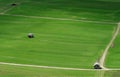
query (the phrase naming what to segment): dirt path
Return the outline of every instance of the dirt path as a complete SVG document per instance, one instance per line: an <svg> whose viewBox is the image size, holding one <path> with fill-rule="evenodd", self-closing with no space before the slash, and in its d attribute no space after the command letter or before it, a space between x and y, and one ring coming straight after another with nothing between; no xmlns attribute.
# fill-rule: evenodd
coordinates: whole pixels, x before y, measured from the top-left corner
<svg viewBox="0 0 120 77"><path fill-rule="evenodd" d="M15 66L24 67L28 67L41 68L54 69L56 69L61 70L59 69L64 70L80 70L83 71L81 70L91 71L95 71L95 69L86 69L76 68L72 68L60 67L46 66L35 65L25 64L20 64L12 63L0 62L0 65L8 65ZM104 70L120 70L120 69L101 69Z"/></svg>
<svg viewBox="0 0 120 77"><path fill-rule="evenodd" d="M34 65L24 64L20 64L12 63L0 62L1 65L8 65L19 66L26 67L30 67L43 68L53 69L57 69L70 70L94 70L92 69L85 69L75 68L71 68L59 67L47 66Z"/></svg>
<svg viewBox="0 0 120 77"><path fill-rule="evenodd" d="M105 69L107 68L104 67L105 59L109 49L113 43L119 32L120 28L120 24L119 22L116 30L115 33L114 33L112 38L109 43L105 49L103 54L101 58L100 57L100 61L99 61L102 68Z"/></svg>

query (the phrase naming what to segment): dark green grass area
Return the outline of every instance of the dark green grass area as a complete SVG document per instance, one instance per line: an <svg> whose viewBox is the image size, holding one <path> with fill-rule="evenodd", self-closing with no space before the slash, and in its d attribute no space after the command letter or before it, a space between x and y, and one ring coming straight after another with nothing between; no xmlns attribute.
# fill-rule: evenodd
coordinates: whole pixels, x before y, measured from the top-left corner
<svg viewBox="0 0 120 77"><path fill-rule="evenodd" d="M6 0L8 1L4 0L6 1L0 0L0 13L9 8L11 3L15 0Z"/></svg>
<svg viewBox="0 0 120 77"><path fill-rule="evenodd" d="M6 13L11 14L16 14L21 15L34 16L51 17L63 18L78 19L86 20L103 21L118 22L120 19L120 8L119 10L120 6L119 7L120 3L120 2L103 1L89 0L91 1L87 0L28 0L26 1L22 1L22 3Z"/></svg>
<svg viewBox="0 0 120 77"><path fill-rule="evenodd" d="M0 13L3 13L4 11L9 9L12 8L11 4L16 3L18 4L19 3L23 1L24 0L0 0ZM26 0L26 1L27 1L28 0Z"/></svg>
<svg viewBox="0 0 120 77"><path fill-rule="evenodd" d="M72 70L62 70L52 69L38 68L26 67L14 66L4 65L0 65L0 77L118 77L120 76L120 72L119 74L120 71L105 71L101 70L102 71L98 70L91 70L93 71L89 70L85 71L84 70L80 71L76 70L78 71Z"/></svg>
<svg viewBox="0 0 120 77"><path fill-rule="evenodd" d="M114 43L113 42L114 46L115 47L110 48L109 53L108 51L108 55L106 61L106 67L113 68L120 68L120 44L119 46L120 42L120 32L116 39Z"/></svg>
<svg viewBox="0 0 120 77"><path fill-rule="evenodd" d="M95 0L98 1L103 1L114 2L120 2L120 0Z"/></svg>
<svg viewBox="0 0 120 77"><path fill-rule="evenodd" d="M104 49L108 43L113 33L114 29L116 26L115 25L107 24L87 23L77 21L51 20L35 18L28 18L12 16L7 16L1 15L0 18L0 43L1 41L0 49L0 61L7 62L20 63L27 64L44 65L53 66L66 67L85 68L92 68L92 67L94 63L101 55ZM27 38L27 34L31 32L35 34L35 38L31 39Z"/></svg>

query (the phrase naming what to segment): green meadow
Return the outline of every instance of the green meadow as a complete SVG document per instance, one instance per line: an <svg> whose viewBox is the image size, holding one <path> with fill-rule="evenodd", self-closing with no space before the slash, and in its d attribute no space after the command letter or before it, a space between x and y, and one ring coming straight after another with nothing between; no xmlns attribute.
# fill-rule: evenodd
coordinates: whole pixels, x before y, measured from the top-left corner
<svg viewBox="0 0 120 77"><path fill-rule="evenodd" d="M93 64L98 60L99 60L112 37L114 33L117 26L118 25L114 23L118 23L120 19L120 1L116 0L60 0L7 0L0 0L0 56L0 62L23 64L37 65L59 67L74 68L93 69ZM92 70L87 71L79 70L64 70L52 69L42 68L24 67L4 65L0 64L0 77L117 77L120 75L118 70L114 71ZM115 47L110 49L107 55L107 58L105 62L105 66L109 68L120 68L119 55L119 43L120 33L114 43ZM27 37L28 33L33 33L35 37L31 39ZM12 3L16 3L16 6L11 6Z"/></svg>
<svg viewBox="0 0 120 77"><path fill-rule="evenodd" d="M15 17L11 16L6 16L2 15L0 19L1 19L0 24L1 22L0 31L1 35L0 36L1 37L0 41L2 44L0 48L1 53L0 51L1 56L0 57L0 61L7 62L19 63L30 64L40 65L53 66L67 67L82 68L92 68L93 65L98 59L101 55L104 49L108 43L113 33L114 29L116 26L108 24L85 23L84 22L72 21L54 20L34 18ZM30 39L27 36L28 33L32 33L30 32L34 33L35 37L36 38Z"/></svg>

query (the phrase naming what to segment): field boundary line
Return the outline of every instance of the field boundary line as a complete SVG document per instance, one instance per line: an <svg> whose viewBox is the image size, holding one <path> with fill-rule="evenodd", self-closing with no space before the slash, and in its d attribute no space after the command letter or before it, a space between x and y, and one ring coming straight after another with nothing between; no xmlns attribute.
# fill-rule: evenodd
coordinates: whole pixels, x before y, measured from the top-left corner
<svg viewBox="0 0 120 77"><path fill-rule="evenodd" d="M95 70L93 69L85 69L75 68L71 68L59 67L47 66L34 65L26 64L22 64L12 63L0 62L1 65L9 65L18 66L27 67L31 67L44 68L52 69L56 69L69 70Z"/></svg>
<svg viewBox="0 0 120 77"><path fill-rule="evenodd" d="M4 14L9 11L13 9L15 7L12 6L2 12L0 14Z"/></svg>
<svg viewBox="0 0 120 77"><path fill-rule="evenodd" d="M116 38L120 30L120 24L119 22L117 28L112 37L112 38L109 43L105 49L103 54L101 58L100 57L100 61L99 61L102 68L105 69L106 69L104 66L105 60L110 47L111 47L111 46Z"/></svg>
<svg viewBox="0 0 120 77"><path fill-rule="evenodd" d="M75 68L71 68L63 67L59 67L47 66L33 65L28 64L24 64L10 63L4 62L0 62L0 65L6 65L17 66L24 67L28 67L41 68L52 69L65 70L80 70L91 71L89 70L93 71L98 70L98 69L87 69ZM100 70L120 70L120 69L99 69Z"/></svg>
<svg viewBox="0 0 120 77"><path fill-rule="evenodd" d="M16 16L19 17L34 18L38 18L45 19L58 20L62 20L71 21L75 21L86 22L97 23L101 24L99 23L104 24L102 23L107 24L118 24L114 22L113 23L111 22L99 21L94 21L86 20L78 19L80 20L76 19L64 18L58 18L52 17L48 17L36 16L32 16L22 15L10 14L0 14L1 15Z"/></svg>
<svg viewBox="0 0 120 77"><path fill-rule="evenodd" d="M6 8L2 10L4 11L0 12L0 14L4 14L10 10L11 10L15 7L13 7L9 5L5 6ZM11 3L10 2L10 4L11 4ZM8 8L8 6L9 6L9 7Z"/></svg>

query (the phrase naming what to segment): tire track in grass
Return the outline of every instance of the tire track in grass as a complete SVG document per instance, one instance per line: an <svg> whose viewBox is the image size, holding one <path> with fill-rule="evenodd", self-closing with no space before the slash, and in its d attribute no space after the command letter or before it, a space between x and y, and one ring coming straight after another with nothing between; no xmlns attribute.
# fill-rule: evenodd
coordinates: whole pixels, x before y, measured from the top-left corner
<svg viewBox="0 0 120 77"><path fill-rule="evenodd" d="M104 77L104 75L105 71L103 70L96 70L95 76L93 77Z"/></svg>
<svg viewBox="0 0 120 77"><path fill-rule="evenodd" d="M104 77L105 73L105 71L100 71L100 76L98 77Z"/></svg>
<svg viewBox="0 0 120 77"><path fill-rule="evenodd" d="M19 5L21 5L22 1L18 1L20 2L12 2L8 5L7 9L5 9L1 12L0 13L1 14L5 14L9 11L16 7L17 7L18 4ZM15 6L9 5L13 3L16 3L17 5Z"/></svg>
<svg viewBox="0 0 120 77"><path fill-rule="evenodd" d="M66 18L59 18L51 17L47 17L35 16L31 16L23 15L19 15L13 14L15 15L11 14L0 14L1 15L14 16L20 17L33 18L37 18L44 19L57 20L61 20L66 21L64 20L69 21L74 21L87 22L96 23L101 24L99 23L104 24L118 24L114 22L110 22L100 21L94 21L86 20L78 19L80 20L76 19L72 19L68 18L70 19Z"/></svg>

